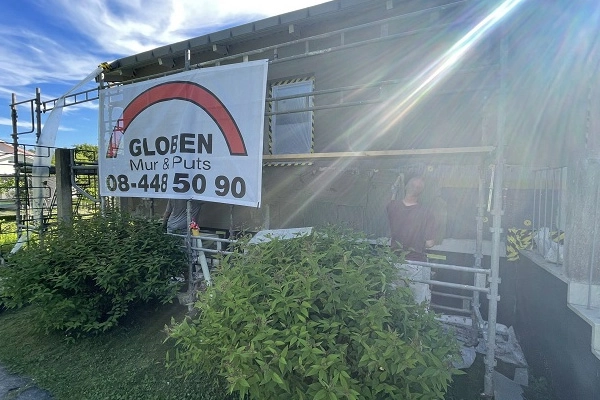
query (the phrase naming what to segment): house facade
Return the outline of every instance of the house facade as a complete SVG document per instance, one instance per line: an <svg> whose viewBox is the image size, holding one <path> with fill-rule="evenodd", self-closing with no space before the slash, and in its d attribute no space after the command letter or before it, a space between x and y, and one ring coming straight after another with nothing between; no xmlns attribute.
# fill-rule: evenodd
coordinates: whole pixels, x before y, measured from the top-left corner
<svg viewBox="0 0 600 400"><path fill-rule="evenodd" d="M10 182L11 179L14 179L16 171L15 160L15 153L17 154L18 163L22 166L29 165L33 165L35 153L26 149L23 147L17 147L17 151L15 152L15 147L14 145L0 140L0 179ZM0 192L0 199L13 199L15 194L13 188L5 191Z"/></svg>
<svg viewBox="0 0 600 400"><path fill-rule="evenodd" d="M478 235L493 246L483 261L494 263L494 242L506 242L509 229L537 232L544 228L563 236L564 255L553 262L524 247L518 261L501 260L499 318L511 323L528 344L524 352L554 378L555 391L563 398L591 399L600 396L600 253L598 246L600 186L600 119L596 111L600 103L600 88L595 84L600 58L598 36L600 9L595 3L557 1L336 0L154 49L113 62L103 81L109 84L126 83L189 68L206 68L260 59L269 59L264 139L262 204L259 208L206 204L200 225L214 229L235 231L345 224L378 238L389 236L385 208L395 182L419 173L428 180L425 202L433 207L440 225L438 253L472 257L471 243Z"/></svg>

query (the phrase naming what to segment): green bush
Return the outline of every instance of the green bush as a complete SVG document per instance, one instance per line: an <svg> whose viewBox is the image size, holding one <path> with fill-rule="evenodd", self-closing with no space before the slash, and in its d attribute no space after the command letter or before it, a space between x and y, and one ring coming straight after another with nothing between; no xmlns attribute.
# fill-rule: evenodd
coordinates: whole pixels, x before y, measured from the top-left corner
<svg viewBox="0 0 600 400"><path fill-rule="evenodd" d="M393 263L399 261L387 247L372 247L359 234L329 230L290 240L275 240L258 245L241 244L234 254L224 260L214 275L214 285L201 293L195 305L199 311L198 316L170 326L170 337L177 342L177 351L169 364L181 368L187 375L215 371L226 377L230 391L256 399L442 399L455 370L450 363L458 353L458 345L455 339L443 331L434 314L421 305L415 304L409 288L390 285L397 277Z"/></svg>
<svg viewBox="0 0 600 400"><path fill-rule="evenodd" d="M6 257L15 245L17 241L17 227L15 222L10 221L8 222L0 220L0 254L2 257Z"/></svg>
<svg viewBox="0 0 600 400"><path fill-rule="evenodd" d="M0 312L4 311L6 308L4 304L4 298L3 293L2 282L0 279ZM1 269L3 267L1 266L0 266Z"/></svg>
<svg viewBox="0 0 600 400"><path fill-rule="evenodd" d="M164 234L160 225L151 221L117 213L111 213L107 216L95 216L75 222L71 225L62 224L54 231L45 236L43 241L32 243L9 258L5 267L0 267L0 277L5 305L9 307L19 307L30 303L36 305L36 319L46 331L59 330L75 333L104 331L114 326L134 305L152 300L168 302L176 295L178 287L170 283L170 278L186 270L186 258L180 239Z"/></svg>

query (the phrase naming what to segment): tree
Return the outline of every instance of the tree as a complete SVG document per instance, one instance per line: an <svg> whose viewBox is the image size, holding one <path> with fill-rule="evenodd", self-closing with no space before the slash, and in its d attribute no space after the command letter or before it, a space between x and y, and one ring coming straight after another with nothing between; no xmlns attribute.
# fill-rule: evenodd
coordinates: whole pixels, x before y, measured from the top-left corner
<svg viewBox="0 0 600 400"><path fill-rule="evenodd" d="M75 146L75 161L81 163L98 163L98 146L90 144L79 144Z"/></svg>

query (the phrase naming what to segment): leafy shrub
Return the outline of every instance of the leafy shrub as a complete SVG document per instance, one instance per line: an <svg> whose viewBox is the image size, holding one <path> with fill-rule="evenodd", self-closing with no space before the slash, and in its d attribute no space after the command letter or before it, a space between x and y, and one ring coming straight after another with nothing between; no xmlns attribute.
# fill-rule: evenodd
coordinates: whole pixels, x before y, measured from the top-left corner
<svg viewBox="0 0 600 400"><path fill-rule="evenodd" d="M8 222L4 221L0 221L0 256L5 257L13 248L17 241L17 227L15 222L10 221Z"/></svg>
<svg viewBox="0 0 600 400"><path fill-rule="evenodd" d="M32 243L9 258L5 267L0 267L0 274L5 306L17 307L30 303L36 304L36 318L47 331L53 329L79 333L104 331L116 325L134 304L154 300L169 302L176 294L178 287L170 283L171 277L185 270L186 258L179 239L164 234L160 225L151 221L117 213L112 213L107 216L95 216L75 222L71 225L63 224L40 242Z"/></svg>
<svg viewBox="0 0 600 400"><path fill-rule="evenodd" d="M459 350L456 340L442 330L433 313L416 304L409 289L390 284L398 277L393 263L399 261L387 248L370 246L359 234L329 230L324 232L288 240L274 240L258 245L248 245L245 241L234 253L223 261L213 277L215 284L200 294L195 306L200 311L195 318L172 324L169 334L177 343L177 351L170 365L180 367L187 375L214 369L226 378L231 391L256 399L442 399L454 370L450 364Z"/></svg>
<svg viewBox="0 0 600 400"><path fill-rule="evenodd" d="M6 308L4 304L4 298L3 291L2 282L0 279L0 312L4 311ZM0 267L1 268L2 268L1 264Z"/></svg>

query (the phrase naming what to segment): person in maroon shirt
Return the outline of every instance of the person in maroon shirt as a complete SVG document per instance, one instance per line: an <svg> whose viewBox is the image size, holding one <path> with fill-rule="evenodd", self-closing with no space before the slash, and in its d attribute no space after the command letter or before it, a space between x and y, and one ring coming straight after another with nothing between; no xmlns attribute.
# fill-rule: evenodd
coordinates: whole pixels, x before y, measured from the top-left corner
<svg viewBox="0 0 600 400"><path fill-rule="evenodd" d="M435 220L433 215L428 208L419 203L419 198L425 187L425 183L422 177L417 176L410 179L406 185L405 190L405 197L401 200L395 200L395 193L387 206L387 211L391 235L391 245L393 250L409 251L405 256L406 260L421 261L428 261L424 250L431 247L435 244L436 230Z"/></svg>

